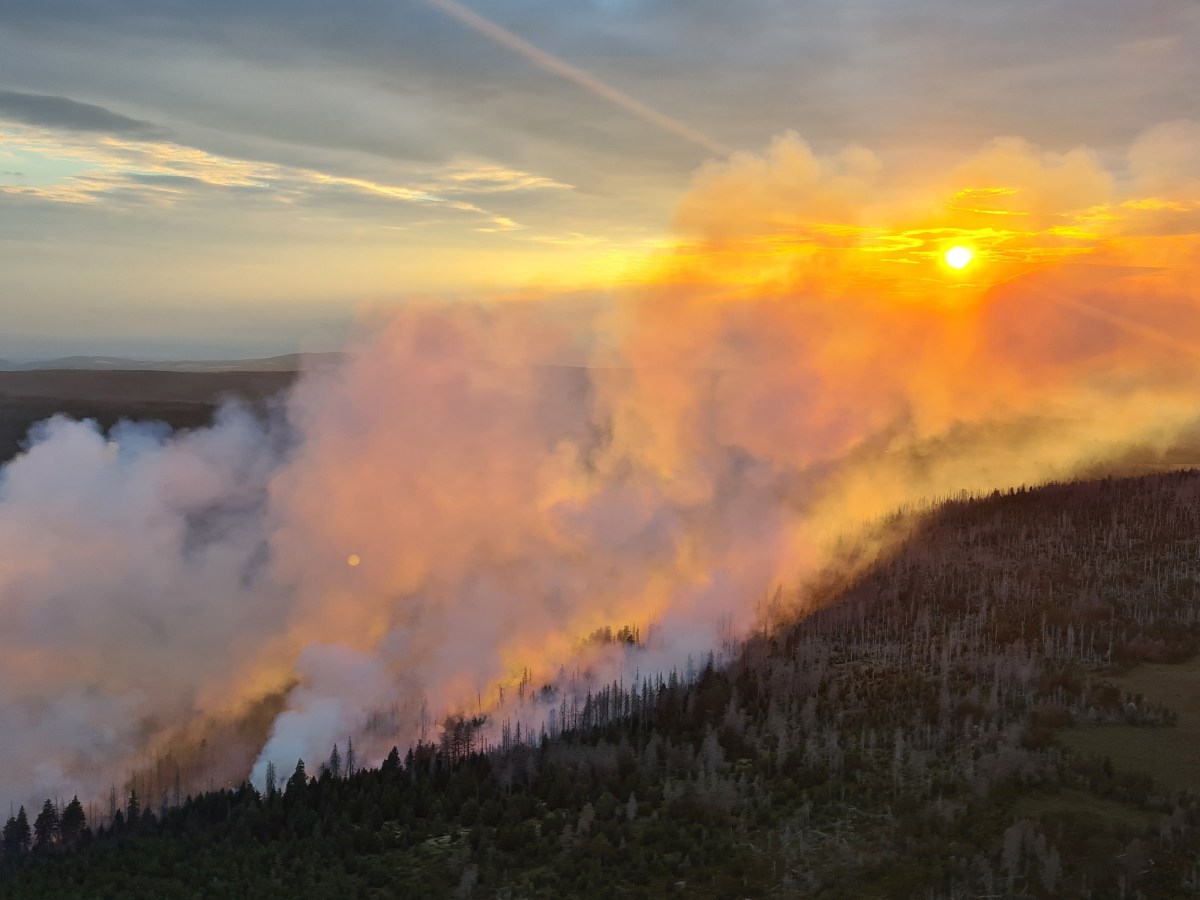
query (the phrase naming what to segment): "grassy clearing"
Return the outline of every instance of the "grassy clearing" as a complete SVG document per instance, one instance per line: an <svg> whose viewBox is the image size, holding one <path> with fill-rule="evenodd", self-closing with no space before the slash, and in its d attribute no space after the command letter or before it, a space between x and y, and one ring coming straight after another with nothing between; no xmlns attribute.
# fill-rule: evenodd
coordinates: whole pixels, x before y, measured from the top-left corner
<svg viewBox="0 0 1200 900"><path fill-rule="evenodd" d="M1157 823L1161 816L1151 811L1141 809L1080 790L1062 789L1055 791L1039 791L1021 796L1014 805L1013 812L1019 817L1037 819L1045 817L1055 817L1102 826L1112 830L1129 829L1140 831Z"/></svg>
<svg viewBox="0 0 1200 900"><path fill-rule="evenodd" d="M1164 704L1179 715L1175 727L1144 727L1120 725L1064 729L1058 734L1063 745L1088 756L1108 757L1116 768L1129 772L1149 775L1168 789L1200 792L1200 656L1184 663L1174 664L1142 664L1124 673L1111 675L1106 678L1128 693L1144 695L1150 701Z"/></svg>

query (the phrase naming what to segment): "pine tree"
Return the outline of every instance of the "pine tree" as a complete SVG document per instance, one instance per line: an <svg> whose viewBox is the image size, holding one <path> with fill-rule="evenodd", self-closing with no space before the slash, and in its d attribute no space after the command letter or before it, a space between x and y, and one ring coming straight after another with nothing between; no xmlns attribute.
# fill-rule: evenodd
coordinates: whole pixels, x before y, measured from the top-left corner
<svg viewBox="0 0 1200 900"><path fill-rule="evenodd" d="M63 842L68 846L73 846L80 840L87 828L86 818L82 805L76 795L71 802L67 805L62 814L60 824L60 831Z"/></svg>
<svg viewBox="0 0 1200 900"><path fill-rule="evenodd" d="M60 831L60 824L58 811L48 798L44 803L42 810L34 822L34 833L36 840L36 846L41 850L47 849L58 842Z"/></svg>
<svg viewBox="0 0 1200 900"><path fill-rule="evenodd" d="M299 759L293 774L289 779L286 786L286 792L287 796L291 797L299 795L307 787L308 781L304 761Z"/></svg>
<svg viewBox="0 0 1200 900"><path fill-rule="evenodd" d="M385 774L396 774L400 771L401 765L400 755L396 746L393 746L381 767L381 771Z"/></svg>
<svg viewBox="0 0 1200 900"><path fill-rule="evenodd" d="M17 818L14 816L10 816L3 829L2 836L2 845L4 856L7 858L15 857L21 853L21 846L18 831Z"/></svg>
<svg viewBox="0 0 1200 900"><path fill-rule="evenodd" d="M336 742L333 746L332 751L327 764L327 768L332 777L336 779L341 777L341 759Z"/></svg>
<svg viewBox="0 0 1200 900"><path fill-rule="evenodd" d="M132 825L136 823L140 816L140 805L137 794L136 789L132 789L127 804L126 817L129 824Z"/></svg>
<svg viewBox="0 0 1200 900"><path fill-rule="evenodd" d="M271 797L275 795L277 791L277 775L275 766L273 761L269 761L266 771L265 780L265 790L267 797Z"/></svg>
<svg viewBox="0 0 1200 900"><path fill-rule="evenodd" d="M348 738L345 762L345 775L348 779L355 774L356 766L356 761L355 752L353 747L352 738Z"/></svg>
<svg viewBox="0 0 1200 900"><path fill-rule="evenodd" d="M30 848L32 841L32 836L29 822L24 806L21 806L14 822L14 843L18 853L26 853Z"/></svg>

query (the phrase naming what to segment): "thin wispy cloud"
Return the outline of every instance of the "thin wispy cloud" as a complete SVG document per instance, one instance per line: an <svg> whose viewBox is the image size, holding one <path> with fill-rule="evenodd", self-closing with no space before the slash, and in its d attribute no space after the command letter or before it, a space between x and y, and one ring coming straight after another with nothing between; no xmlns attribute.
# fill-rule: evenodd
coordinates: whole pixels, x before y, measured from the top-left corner
<svg viewBox="0 0 1200 900"><path fill-rule="evenodd" d="M391 202L436 207L483 216L489 224L485 230L511 230L519 227L512 218L487 210L465 198L469 196L570 189L567 185L549 178L486 161L472 162L461 160L423 172L410 183L393 183L270 162L225 156L167 141L134 139L108 134L81 136L70 130L59 131L0 120L0 153L45 164L69 163L72 167L35 185L15 175L0 183L0 192L53 202L93 204L106 202L178 205L206 191L251 192L262 201L275 204L303 204L314 199L339 194L363 196Z"/></svg>

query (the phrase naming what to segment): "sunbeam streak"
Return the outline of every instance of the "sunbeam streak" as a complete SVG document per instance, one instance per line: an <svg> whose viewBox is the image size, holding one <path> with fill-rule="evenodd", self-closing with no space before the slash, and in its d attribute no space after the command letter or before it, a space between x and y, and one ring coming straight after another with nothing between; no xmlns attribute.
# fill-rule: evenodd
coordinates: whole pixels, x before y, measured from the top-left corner
<svg viewBox="0 0 1200 900"><path fill-rule="evenodd" d="M561 59L537 47L494 22L453 0L418 0L429 6L435 8L493 41L509 49L545 70L572 82L648 123L697 145L718 156L727 156L733 151L693 128L674 118L648 106Z"/></svg>

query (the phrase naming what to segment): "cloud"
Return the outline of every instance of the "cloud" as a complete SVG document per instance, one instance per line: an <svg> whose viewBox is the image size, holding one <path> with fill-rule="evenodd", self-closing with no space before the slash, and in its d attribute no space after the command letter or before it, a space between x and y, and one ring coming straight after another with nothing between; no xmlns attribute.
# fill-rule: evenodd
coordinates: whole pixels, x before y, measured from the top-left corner
<svg viewBox="0 0 1200 900"><path fill-rule="evenodd" d="M99 203L109 201L174 205L188 202L206 191L238 192L240 196L274 204L340 205L348 212L369 211L368 202L410 204L476 215L488 220L487 230L511 230L519 226L509 217L489 212L463 197L565 190L570 186L541 176L484 161L455 160L445 168L426 168L409 184L389 183L353 176L220 155L174 142L107 136L94 141L46 129L33 129L0 120L0 150L46 164L69 162L73 168L40 184L27 184L21 178L0 187L0 192L63 203Z"/></svg>
<svg viewBox="0 0 1200 900"><path fill-rule="evenodd" d="M797 291L807 288L861 295L882 290L919 304L933 300L954 305L1045 266L1070 260L1111 263L1129 257L1151 259L1150 242L1157 242L1171 259L1181 257L1167 246L1195 240L1200 191L1185 164L1198 126L1185 120L1150 129L1133 144L1127 167L1106 166L1090 147L1051 151L1015 137L995 138L959 162L934 173L917 164L888 170L876 155L857 145L823 156L793 132L776 137L764 155L736 154L726 162L709 162L697 172L691 188L678 207L674 224L680 239L646 270L649 278L675 282L743 284ZM948 278L941 254L955 242L972 246L976 263L957 277Z"/></svg>
<svg viewBox="0 0 1200 900"><path fill-rule="evenodd" d="M704 153L531 64L424 5L350 0L333 17L317 3L291 6L271 0L158 9L133 0L113 0L102 7L83 2L23 5L8 16L0 41L0 85L87 101L169 127L176 143L222 156L425 192L475 205L487 214L396 201L345 185L306 190L295 203L276 202L261 188L178 188L176 193L125 184L104 194L109 203L47 210L30 195L6 195L0 230L21 242L0 247L1 264L36 309L73 322L75 304L109 304L113 322L132 329L169 294L179 303L200 301L168 277L125 278L120 300L105 293L109 283L24 252L33 243L85 260L104 244L104 266L133 270L148 237L179 236L159 253L188 273L220 272L232 246L259 249L260 267L273 266L279 280L241 279L237 298L269 315L295 290L321 284L327 307L348 310L346 297L396 298L409 288L442 292L569 282L568 268L592 287L626 279L627 259L657 238ZM940 176L997 134L1020 135L1038 147L1061 153L1085 144L1114 176L1133 137L1149 125L1195 114L1190 85L1200 81L1200 56L1187 52L1200 25L1194 5L1163 3L1150 15L1119 0L1095 0L1083 24L1072 2L1057 0L1007 16L942 0L890 3L874 0L815 16L805 7L773 2L730 10L709 2L583 3L568 16L546 0L514 5L474 0L470 7L541 48L728 146L757 149L782 128L797 128L820 159L855 141L869 147L888 173L881 186L911 182L911 169ZM509 190L523 179L450 183L453 166L462 160L496 165L573 188ZM331 284L308 276L296 287L283 236L295 246L324 249L323 272L352 259L351 271ZM487 233L492 215L512 219L521 230ZM568 232L596 237L595 250L563 243ZM182 197L201 202L187 217L174 214ZM508 259L482 258L500 243L513 250ZM31 166L0 161L0 169L31 174ZM931 234L888 238L906 245ZM79 198L105 186L58 194ZM459 265L450 254L483 262ZM257 330L269 342L273 324Z"/></svg>
<svg viewBox="0 0 1200 900"><path fill-rule="evenodd" d="M83 132L121 135L142 139L162 139L168 134L166 130L151 123L123 116L102 107L76 101L66 97L24 93L0 89L0 116L35 126Z"/></svg>
<svg viewBox="0 0 1200 900"><path fill-rule="evenodd" d="M1129 153L1130 171L1140 191L1153 195L1176 196L1182 193L1193 199L1200 197L1200 178L1194 161L1200 156L1200 122L1180 119L1158 125L1148 130L1137 139Z"/></svg>
<svg viewBox="0 0 1200 900"><path fill-rule="evenodd" d="M439 180L439 189L444 193L460 192L485 194L529 190L570 190L571 186L550 178L483 161L457 160L450 164Z"/></svg>

